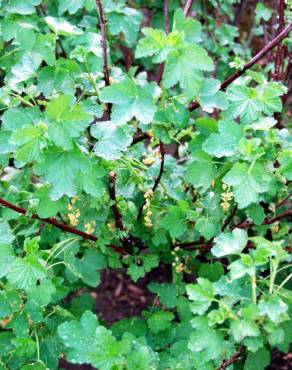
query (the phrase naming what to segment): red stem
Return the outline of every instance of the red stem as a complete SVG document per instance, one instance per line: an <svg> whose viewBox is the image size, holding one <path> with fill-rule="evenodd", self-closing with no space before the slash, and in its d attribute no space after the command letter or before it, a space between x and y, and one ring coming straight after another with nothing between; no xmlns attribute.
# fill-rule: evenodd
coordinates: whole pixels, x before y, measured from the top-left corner
<svg viewBox="0 0 292 370"><path fill-rule="evenodd" d="M184 15L187 17L188 16L192 6L193 2L193 0L187 0L186 4L184 8Z"/></svg>
<svg viewBox="0 0 292 370"><path fill-rule="evenodd" d="M124 231L125 231L125 228L123 224L122 217L122 216L118 208L116 198L115 183L116 185L116 173L113 171L112 170L109 174L109 189L110 197L113 203L111 207L114 215L116 226L119 230Z"/></svg>
<svg viewBox="0 0 292 370"><path fill-rule="evenodd" d="M161 161L159 173L157 178L155 179L154 184L152 187L152 189L153 193L154 193L158 186L161 180L164 170L165 152L165 147L162 141L160 139L159 144L159 149L161 157ZM141 219L140 218L142 214L144 205L146 204L146 200L144 199L143 203L139 209L137 219Z"/></svg>
<svg viewBox="0 0 292 370"><path fill-rule="evenodd" d="M161 164L159 174L157 178L155 180L154 184L152 188L153 193L154 193L159 184L164 171L164 167L165 153L165 148L163 143L160 139L159 144L159 149L161 157Z"/></svg>
<svg viewBox="0 0 292 370"><path fill-rule="evenodd" d="M169 32L169 5L168 0L164 0L164 30L167 35ZM162 78L164 70L164 63L161 63L159 67L159 70L158 75L156 81L158 85L160 85Z"/></svg>
<svg viewBox="0 0 292 370"><path fill-rule="evenodd" d="M17 206L1 198L0 199L0 203L3 207L8 208L16 212L33 219L37 219L42 221L48 224L50 224L66 232L80 236L85 239L95 241L99 240L96 236L89 234L86 233L61 222L60 222L54 218L42 218L35 214L31 215L27 215L27 211L23 208Z"/></svg>
<svg viewBox="0 0 292 370"><path fill-rule="evenodd" d="M108 64L107 53L107 49L106 28L106 22L103 10L102 1L100 0L96 0L96 3L98 11L100 22L101 38L102 36L101 43L102 47L103 63L103 70L105 85L108 86L110 85L110 76ZM106 109L107 115L106 119L110 119L111 109L111 105L112 104L108 103L106 105Z"/></svg>
<svg viewBox="0 0 292 370"><path fill-rule="evenodd" d="M231 213L227 219L225 221L221 229L223 232L232 220L235 215L236 212L238 207L236 206L238 205L235 205Z"/></svg>
<svg viewBox="0 0 292 370"><path fill-rule="evenodd" d="M27 215L27 211L23 208L17 206L1 198L0 199L0 203L3 207L8 208L14 211L32 219L36 219L41 221L44 223L52 225L66 232L77 235L81 237L86 240L97 241L98 239L96 236L89 234L74 228L57 220L54 218L42 218L35 214L31 215ZM114 245L110 245L108 246L120 254L124 254L125 252L122 248Z"/></svg>
<svg viewBox="0 0 292 370"><path fill-rule="evenodd" d="M292 216L292 210L288 210L288 211L282 213L270 219L266 219L262 224L263 225L269 225L282 219L286 217ZM232 227L235 228L249 228L255 225L254 224L254 223L247 220L242 222L241 222Z"/></svg>
<svg viewBox="0 0 292 370"><path fill-rule="evenodd" d="M262 49L240 70L236 72L223 81L220 87L220 90L225 90L227 86L228 86L237 79L241 76L249 69L254 65L262 58L271 50L280 43L284 39L287 37L292 29L292 23L291 23L283 29L271 42ZM190 103L189 108L188 106L189 111L192 111L199 107L199 103L196 101L194 101Z"/></svg>
<svg viewBox="0 0 292 370"><path fill-rule="evenodd" d="M283 61L283 47L282 43L279 43L277 50L275 61L275 65L274 78L275 81L279 81L280 77L280 71ZM278 5L279 22L278 33L282 33L280 32L284 29L285 23L285 0L279 0Z"/></svg>
<svg viewBox="0 0 292 370"><path fill-rule="evenodd" d="M167 34L169 33L169 4L168 0L164 0L164 29Z"/></svg>
<svg viewBox="0 0 292 370"><path fill-rule="evenodd" d="M110 78L108 66L107 53L107 49L106 28L106 21L104 15L103 9L102 2L101 0L96 0L96 3L98 11L100 22L100 27L102 39L101 42L102 46L103 60L103 65L104 79L106 86L110 86Z"/></svg>
<svg viewBox="0 0 292 370"><path fill-rule="evenodd" d="M226 360L223 361L221 365L218 369L219 370L224 370L229 366L240 359L241 356L245 350L245 349L242 345L237 352L230 358Z"/></svg>

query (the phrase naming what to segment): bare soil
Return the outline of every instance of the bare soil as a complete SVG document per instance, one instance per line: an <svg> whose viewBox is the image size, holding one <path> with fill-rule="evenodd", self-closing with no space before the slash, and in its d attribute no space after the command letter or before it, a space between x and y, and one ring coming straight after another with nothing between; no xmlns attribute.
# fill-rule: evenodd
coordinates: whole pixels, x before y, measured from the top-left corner
<svg viewBox="0 0 292 370"><path fill-rule="evenodd" d="M121 319L133 316L140 316L142 311L153 304L156 295L148 291L147 286L150 282L171 282L171 273L167 266L163 266L150 272L145 278L141 279L136 283L133 283L130 278L126 275L125 271L119 271L107 270L103 271L101 283L91 294L95 299L95 311L99 318L109 325ZM272 362L265 370L292 370L292 353L284 354L278 351L274 351L272 357ZM95 368L87 365L74 365L66 363L64 360L60 360L60 369L73 370L90 370Z"/></svg>

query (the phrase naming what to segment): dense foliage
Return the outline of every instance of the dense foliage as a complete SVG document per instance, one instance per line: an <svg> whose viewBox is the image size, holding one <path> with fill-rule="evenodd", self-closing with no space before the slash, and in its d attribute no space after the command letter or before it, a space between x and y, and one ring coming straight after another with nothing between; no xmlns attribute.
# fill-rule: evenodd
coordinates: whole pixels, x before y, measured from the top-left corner
<svg viewBox="0 0 292 370"><path fill-rule="evenodd" d="M156 369L203 370L228 369L261 370L268 365L273 347L288 352L292 334L291 253L291 235L288 230L291 219L290 197L292 174L289 98L292 76L291 1L279 1L279 7L273 9L258 1L247 24L239 22L244 16L241 2L234 0L187 1L186 8L181 1L67 0L1 0L0 23L0 108L1 112L0 153L1 174L0 185L0 369L57 369L60 357L77 364L87 363L100 370L139 370ZM93 300L88 292L100 283L100 273L105 268L120 269L135 282L162 263L172 270L172 280L161 284L153 282L147 288L157 296L153 304L138 317L126 318L109 327L93 313ZM257 60L245 63L258 54Z"/></svg>

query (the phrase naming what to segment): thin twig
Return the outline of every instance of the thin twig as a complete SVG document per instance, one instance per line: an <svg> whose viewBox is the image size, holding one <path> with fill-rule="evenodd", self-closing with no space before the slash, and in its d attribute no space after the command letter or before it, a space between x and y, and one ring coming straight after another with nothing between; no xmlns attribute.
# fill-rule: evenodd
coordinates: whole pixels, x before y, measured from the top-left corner
<svg viewBox="0 0 292 370"><path fill-rule="evenodd" d="M112 201L112 206L111 206L114 216L116 226L120 231L124 231L126 230L123 224L122 217L122 216L117 205L116 196L115 186L116 182L116 173L113 171L112 170L109 174L109 189L110 197Z"/></svg>
<svg viewBox="0 0 292 370"><path fill-rule="evenodd" d="M212 239L205 243L203 237L201 240L197 241L182 243L177 243L176 245L183 248L188 248L197 245L200 250L202 247L206 250L209 250L205 248L211 248L212 246ZM262 224L263 225L269 225L282 219L286 217L292 216L292 210L288 210L288 211L282 213L270 219L266 219ZM231 228L232 230L236 228L247 229L255 225L254 224L254 223L247 220L243 221L241 221L235 225Z"/></svg>
<svg viewBox="0 0 292 370"><path fill-rule="evenodd" d="M168 0L164 0L164 30L167 35L169 32L169 5ZM164 63L160 63L159 68L158 75L156 81L158 85L160 85L162 78L164 70Z"/></svg>
<svg viewBox="0 0 292 370"><path fill-rule="evenodd" d="M238 207L236 206L238 205L235 205L232 211L225 221L221 229L223 232L232 220L236 213Z"/></svg>
<svg viewBox="0 0 292 370"><path fill-rule="evenodd" d="M100 27L102 40L101 41L102 47L103 61L103 65L104 79L106 86L110 86L110 77L108 65L107 54L107 49L106 28L106 21L104 15L103 9L102 2L101 0L96 0L96 3L98 11L100 22Z"/></svg>
<svg viewBox="0 0 292 370"><path fill-rule="evenodd" d="M160 166L160 168L158 176L155 180L152 189L153 193L154 193L159 184L163 174L164 170L165 148L164 144L160 139L159 141L159 151L161 159ZM168 0L164 0L164 29L167 34L169 31L169 5ZM164 63L160 64L159 73L157 80L158 85L160 84L162 77L164 69ZM146 203L146 199L144 198L143 204L141 206L138 212L137 220L138 218L139 220L141 216L143 211L143 208Z"/></svg>
<svg viewBox="0 0 292 370"><path fill-rule="evenodd" d="M162 141L160 139L159 144L159 150L161 157L161 162L159 174L157 178L155 180L154 184L152 188L153 193L154 193L159 184L164 171L164 167L165 153L165 147Z"/></svg>
<svg viewBox="0 0 292 370"><path fill-rule="evenodd" d="M161 180L162 176L164 172L165 153L165 147L162 141L160 139L159 144L159 150L161 157L160 168L158 176L155 179L154 184L152 187L152 192L154 193L158 186ZM143 211L143 208L146 203L146 199L144 197L144 200L142 204L139 209L137 217L138 221L140 219Z"/></svg>
<svg viewBox="0 0 292 370"><path fill-rule="evenodd" d="M275 208L279 208L280 207L288 200L289 200L289 199L292 195L292 193L289 194L283 199L278 202L275 206Z"/></svg>
<svg viewBox="0 0 292 370"><path fill-rule="evenodd" d="M106 27L106 22L105 18L102 4L102 0L96 0L96 3L99 16L100 23L101 39L102 50L103 62L103 67L104 81L106 86L110 86L110 76L108 64L107 52L107 48ZM107 102L106 106L107 114L108 115L107 119L111 118L110 117L111 109L111 104Z"/></svg>
<svg viewBox="0 0 292 370"><path fill-rule="evenodd" d="M159 69L156 81L158 85L160 85L162 78L164 70L164 63L162 63L159 65Z"/></svg>
<svg viewBox="0 0 292 370"><path fill-rule="evenodd" d="M218 369L219 370L225 370L226 368L240 359L242 354L245 352L245 347L243 346L241 346L237 352L230 358L223 361L221 365Z"/></svg>
<svg viewBox="0 0 292 370"><path fill-rule="evenodd" d="M263 221L262 225L269 225L274 223L282 219L287 217L292 216L292 210L288 210L288 211L282 213L270 219L267 219ZM234 228L249 228L255 225L254 224L254 223L247 220L242 222L241 222L232 227Z"/></svg>
<svg viewBox="0 0 292 370"><path fill-rule="evenodd" d="M184 8L184 15L187 17L188 16L192 6L193 2L193 0L187 0L187 1Z"/></svg>
<svg viewBox="0 0 292 370"><path fill-rule="evenodd" d="M50 224L66 232L67 232L81 236L82 238L94 241L97 241L97 237L93 235L85 233L66 224L60 222L54 218L42 218L35 214L31 215L27 215L27 211L23 208L17 206L1 198L0 199L0 203L3 207L8 208L16 212L26 216L33 219L37 219L42 221L48 224Z"/></svg>
<svg viewBox="0 0 292 370"><path fill-rule="evenodd" d="M164 29L167 34L169 33L169 4L168 0L164 0Z"/></svg>
<svg viewBox="0 0 292 370"><path fill-rule="evenodd" d="M112 202L112 206L111 206L115 221L116 227L121 231L125 233L126 229L123 223L122 216L118 207L116 197L116 174L113 170L109 174L109 189L110 197ZM134 246L136 245L139 247L145 247L141 239L137 238L130 234L126 234L128 235L122 237L120 240L124 249L127 253L132 254Z"/></svg>
<svg viewBox="0 0 292 370"><path fill-rule="evenodd" d="M238 26L238 25L240 22L241 14L245 6L246 0L241 0L237 8L234 19L233 24L234 26Z"/></svg>
<svg viewBox="0 0 292 370"><path fill-rule="evenodd" d="M247 63L245 65L242 69L236 72L223 81L220 87L220 90L225 90L227 86L228 86L233 82L240 77L249 69L254 65L261 59L271 50L275 47L284 39L288 36L292 29L292 23L291 23L286 27L267 45L262 49ZM199 103L196 101L194 101L190 103L188 107L189 111L192 111L199 107Z"/></svg>
<svg viewBox="0 0 292 370"><path fill-rule="evenodd" d="M280 71L283 61L283 51L284 51L282 43L280 42L277 48L277 51L275 61L274 81L279 81L280 77ZM284 29L285 23L285 0L279 0L278 3L278 10L279 20L278 33L282 33L280 32Z"/></svg>
<svg viewBox="0 0 292 370"><path fill-rule="evenodd" d="M35 214L31 215L28 215L26 210L1 198L0 199L0 204L4 207L10 209L27 217L32 219L36 219L48 224L52 225L66 232L77 235L81 237L86 240L97 241L98 239L96 236L89 234L74 228L57 220L54 218L42 218ZM119 247L112 245L110 245L111 248L120 253L124 253L124 251Z"/></svg>

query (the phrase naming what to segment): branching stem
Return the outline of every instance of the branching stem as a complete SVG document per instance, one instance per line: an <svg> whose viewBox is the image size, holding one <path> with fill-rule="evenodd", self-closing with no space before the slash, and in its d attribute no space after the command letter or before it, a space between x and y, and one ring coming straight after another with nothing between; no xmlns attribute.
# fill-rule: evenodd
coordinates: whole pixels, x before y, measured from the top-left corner
<svg viewBox="0 0 292 370"><path fill-rule="evenodd" d="M81 237L86 240L96 241L99 239L95 236L79 230L57 220L58 219L52 218L42 218L35 214L31 215L27 215L27 211L23 208L19 207L18 206L7 201L2 198L0 198L0 203L3 207L8 208L16 212L28 217L32 219L35 219L43 221L44 223L52 225L66 232L77 235ZM122 254L124 253L123 249L117 246L113 245L108 246L117 252Z"/></svg>
<svg viewBox="0 0 292 370"><path fill-rule="evenodd" d="M228 86L233 82L240 77L266 55L266 54L280 43L288 36L292 29L292 23L291 23L283 29L272 41L263 48L247 63L245 65L241 70L239 70L230 76L225 80L221 83L220 90L225 90L227 86ZM199 107L199 103L196 101L194 101L189 104L188 110L192 111Z"/></svg>
<svg viewBox="0 0 292 370"><path fill-rule="evenodd" d="M245 352L245 349L242 345L237 352L230 358L223 361L221 365L218 369L219 370L224 370L234 363L240 359L241 355Z"/></svg>

